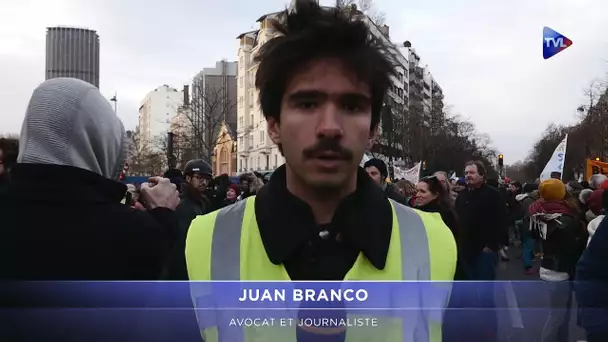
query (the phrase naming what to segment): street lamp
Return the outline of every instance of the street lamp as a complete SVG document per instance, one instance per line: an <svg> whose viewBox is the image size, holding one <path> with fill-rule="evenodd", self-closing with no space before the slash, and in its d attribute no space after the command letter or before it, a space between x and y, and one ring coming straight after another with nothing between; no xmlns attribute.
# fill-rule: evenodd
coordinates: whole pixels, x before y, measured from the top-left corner
<svg viewBox="0 0 608 342"><path fill-rule="evenodd" d="M109 100L112 102L114 102L114 111L116 116L117 114L117 95L115 92L115 95Z"/></svg>

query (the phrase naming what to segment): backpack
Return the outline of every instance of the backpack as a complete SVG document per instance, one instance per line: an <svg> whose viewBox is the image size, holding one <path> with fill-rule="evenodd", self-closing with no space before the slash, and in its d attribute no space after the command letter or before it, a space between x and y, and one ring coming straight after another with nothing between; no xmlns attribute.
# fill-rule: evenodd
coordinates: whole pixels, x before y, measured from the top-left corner
<svg viewBox="0 0 608 342"><path fill-rule="evenodd" d="M561 215L568 215L566 214L561 214L557 213L553 214L540 213L530 216L529 230L533 239L541 239L545 241L549 238L559 229L564 225L560 219Z"/></svg>

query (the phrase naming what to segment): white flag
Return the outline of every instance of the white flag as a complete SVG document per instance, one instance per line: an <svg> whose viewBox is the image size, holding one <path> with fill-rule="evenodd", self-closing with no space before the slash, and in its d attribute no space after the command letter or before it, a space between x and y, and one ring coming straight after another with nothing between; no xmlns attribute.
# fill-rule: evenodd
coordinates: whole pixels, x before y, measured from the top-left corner
<svg viewBox="0 0 608 342"><path fill-rule="evenodd" d="M394 167L394 173L395 179L397 179L401 180L402 178L411 182L415 184L418 183L419 179L422 162L420 162L410 169L406 170L396 167Z"/></svg>
<svg viewBox="0 0 608 342"><path fill-rule="evenodd" d="M552 155L550 159L543 170L540 176L540 180L543 181L551 178L555 178L562 179L563 168L564 166L568 134L565 137L556 148Z"/></svg>

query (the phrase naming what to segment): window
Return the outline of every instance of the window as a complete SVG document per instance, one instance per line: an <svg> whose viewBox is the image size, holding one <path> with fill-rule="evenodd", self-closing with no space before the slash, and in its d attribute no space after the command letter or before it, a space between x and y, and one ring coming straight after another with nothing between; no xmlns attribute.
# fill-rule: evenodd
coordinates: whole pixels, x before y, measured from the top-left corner
<svg viewBox="0 0 608 342"><path fill-rule="evenodd" d="M278 166L278 156L279 155L275 154L275 160L274 167L277 168Z"/></svg>
<svg viewBox="0 0 608 342"><path fill-rule="evenodd" d="M238 124L241 128L243 125L243 120L244 118L245 117L241 116L239 118L239 124Z"/></svg>
<svg viewBox="0 0 608 342"><path fill-rule="evenodd" d="M253 135L250 135L249 138L249 143L248 147L250 148L252 147L254 142L253 141Z"/></svg>
<svg viewBox="0 0 608 342"><path fill-rule="evenodd" d="M243 96L240 96L238 101L239 105L239 108L242 108L243 106L244 99Z"/></svg>
<svg viewBox="0 0 608 342"><path fill-rule="evenodd" d="M243 76L239 77L239 87L242 88L243 86L243 77L241 77Z"/></svg>
<svg viewBox="0 0 608 342"><path fill-rule="evenodd" d="M243 143L243 137L239 137L238 140L238 148L241 149L242 149Z"/></svg>
<svg viewBox="0 0 608 342"><path fill-rule="evenodd" d="M220 170L219 174L229 173L229 153L227 149L226 148L222 148L220 152L219 161L220 159Z"/></svg>
<svg viewBox="0 0 608 342"><path fill-rule="evenodd" d="M260 131L260 143L264 143L265 139L264 140L265 136L265 132L264 131Z"/></svg>
<svg viewBox="0 0 608 342"><path fill-rule="evenodd" d="M252 126L254 121L254 116L252 115L250 115L250 120L249 125Z"/></svg>

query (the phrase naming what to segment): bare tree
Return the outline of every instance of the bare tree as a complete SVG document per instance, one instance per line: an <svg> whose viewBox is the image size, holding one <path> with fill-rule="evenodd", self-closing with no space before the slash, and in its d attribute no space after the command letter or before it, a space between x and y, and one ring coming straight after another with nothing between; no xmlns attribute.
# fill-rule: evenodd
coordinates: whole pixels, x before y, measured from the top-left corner
<svg viewBox="0 0 608 342"><path fill-rule="evenodd" d="M211 163L214 149L217 143L222 123L229 120L231 114L235 112L236 106L235 100L231 99L225 87L207 87L197 86L192 89L192 99L190 105L183 112L186 119L185 127L180 127L178 131L182 132L177 138L179 142L177 145L183 154L204 159Z"/></svg>
<svg viewBox="0 0 608 342"><path fill-rule="evenodd" d="M377 26L381 26L385 24L386 20L386 15L382 12L377 9L373 1L374 0L336 0L336 7L343 9L346 11L351 11L355 8L362 13L368 16Z"/></svg>
<svg viewBox="0 0 608 342"><path fill-rule="evenodd" d="M128 148L127 161L129 164L129 174L139 176L147 176L159 174L162 170L161 169L163 164L162 159L162 153L156 151L153 147L153 143L146 143L142 138L139 127L137 127L135 131L131 131L127 133L128 143L127 141Z"/></svg>

